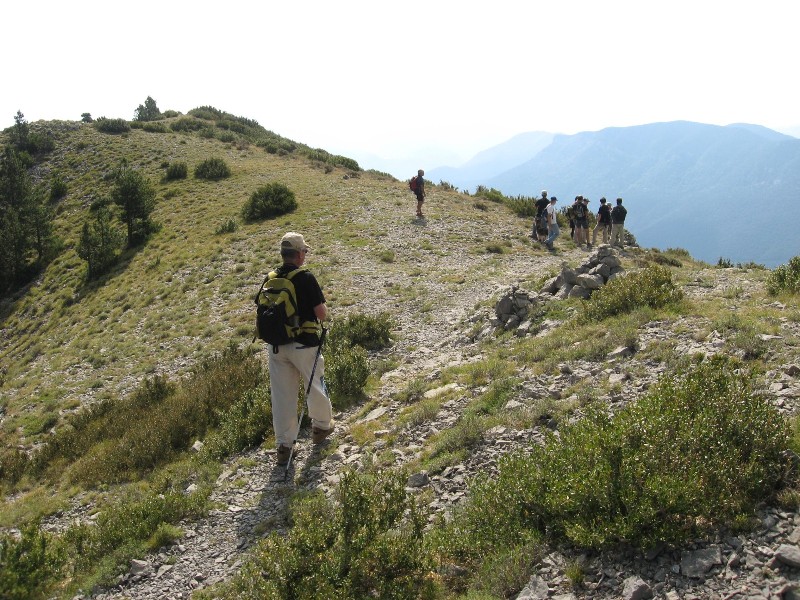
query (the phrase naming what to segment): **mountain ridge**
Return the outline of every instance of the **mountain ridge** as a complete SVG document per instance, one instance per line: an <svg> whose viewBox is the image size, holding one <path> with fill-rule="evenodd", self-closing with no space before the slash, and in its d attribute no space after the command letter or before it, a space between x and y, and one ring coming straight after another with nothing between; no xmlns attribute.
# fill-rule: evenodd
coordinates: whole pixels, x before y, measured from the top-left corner
<svg viewBox="0 0 800 600"><path fill-rule="evenodd" d="M757 125L739 124L720 126L684 121L675 121L628 127L610 127L598 131L553 135L549 144L531 147L528 160L483 179L481 184L498 190L506 195L536 197L543 188L567 203L579 194L589 197L594 211L601 195L611 199L622 197L629 210L630 228L642 244L663 249L676 246L686 248L696 257L711 262L721 257L738 262L757 262L773 267L788 261L800 243L796 230L785 219L776 219L775 215L788 214L800 195L800 140ZM457 188L475 184L465 169L444 171ZM526 152L513 144L516 160ZM503 144L492 149L494 155L501 156ZM723 215L743 215L739 218L718 218ZM431 170L435 177L443 171Z"/></svg>

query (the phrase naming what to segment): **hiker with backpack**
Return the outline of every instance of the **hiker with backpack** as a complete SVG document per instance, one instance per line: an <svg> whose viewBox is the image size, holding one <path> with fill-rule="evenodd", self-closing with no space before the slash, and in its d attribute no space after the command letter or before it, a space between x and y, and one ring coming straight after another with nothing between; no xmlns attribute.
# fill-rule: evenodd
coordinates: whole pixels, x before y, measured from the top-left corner
<svg viewBox="0 0 800 600"><path fill-rule="evenodd" d="M597 221L592 233L592 244L596 245L598 230L600 230L602 234L602 240L603 244L607 244L611 234L611 210L605 197L600 198L600 206L597 215Z"/></svg>
<svg viewBox="0 0 800 600"><path fill-rule="evenodd" d="M425 170L419 169L417 175L411 178L409 182L409 186L412 192L416 195L417 203L416 217L421 219L425 217L422 212L422 207L425 197L425 182L423 178Z"/></svg>
<svg viewBox="0 0 800 600"><path fill-rule="evenodd" d="M548 235L548 224L546 211L550 201L547 197L547 190L542 190L541 195L535 202L536 214L533 225L532 238L540 242L545 242Z"/></svg>
<svg viewBox="0 0 800 600"><path fill-rule="evenodd" d="M589 209L588 207L589 199L580 195L578 200L573 206L573 212L575 223L575 242L578 247L586 243L587 248L591 247L588 237L588 215Z"/></svg>
<svg viewBox="0 0 800 600"><path fill-rule="evenodd" d="M554 242L560 234L560 230L557 221L557 215L555 209L557 199L554 195L550 200L550 202L546 210L546 215L548 227L548 236L545 243L550 252L554 250Z"/></svg>
<svg viewBox="0 0 800 600"><path fill-rule="evenodd" d="M256 298L258 309L257 325L258 336L269 344L269 371L274 433L277 447L277 465L288 467L299 431L297 408L298 400L298 384L302 382L306 395L306 402L312 423L312 441L316 444L321 443L333 432L332 407L324 381L324 359L321 353L324 330L320 324L329 317L325 297L316 278L304 265L308 253L311 249L300 233L288 232L281 238L280 251L283 264L268 275Z"/></svg>
<svg viewBox="0 0 800 600"><path fill-rule="evenodd" d="M611 244L615 246L624 247L624 224L627 213L626 208L622 204L622 198L616 198L616 206L611 211Z"/></svg>

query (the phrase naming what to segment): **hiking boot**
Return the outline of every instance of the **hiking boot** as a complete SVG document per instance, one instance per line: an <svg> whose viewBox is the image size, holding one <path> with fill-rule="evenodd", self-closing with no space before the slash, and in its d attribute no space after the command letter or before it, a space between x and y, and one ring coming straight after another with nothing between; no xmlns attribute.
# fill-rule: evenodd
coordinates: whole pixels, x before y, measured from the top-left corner
<svg viewBox="0 0 800 600"><path fill-rule="evenodd" d="M289 446L279 445L277 449L277 466L286 466L289 462L292 448Z"/></svg>
<svg viewBox="0 0 800 600"><path fill-rule="evenodd" d="M335 427L332 423L330 429L323 429L316 427L317 426L312 427L312 441L314 444L318 444L322 442L329 436L333 433Z"/></svg>

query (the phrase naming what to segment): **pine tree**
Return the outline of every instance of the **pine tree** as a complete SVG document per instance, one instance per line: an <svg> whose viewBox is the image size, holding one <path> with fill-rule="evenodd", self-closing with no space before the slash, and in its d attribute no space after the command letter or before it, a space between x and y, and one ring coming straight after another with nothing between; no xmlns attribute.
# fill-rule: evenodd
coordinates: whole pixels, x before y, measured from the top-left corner
<svg viewBox="0 0 800 600"><path fill-rule="evenodd" d="M149 217L155 207L155 190L142 174L123 163L116 176L115 187L112 191L111 196L112 201L121 208L121 218L127 227L127 246L132 247L144 240L151 231L152 223Z"/></svg>
<svg viewBox="0 0 800 600"><path fill-rule="evenodd" d="M161 112L158 108L155 101L152 97L148 96L144 104L145 105L139 105L135 112L134 121L151 121L158 120L161 116Z"/></svg>

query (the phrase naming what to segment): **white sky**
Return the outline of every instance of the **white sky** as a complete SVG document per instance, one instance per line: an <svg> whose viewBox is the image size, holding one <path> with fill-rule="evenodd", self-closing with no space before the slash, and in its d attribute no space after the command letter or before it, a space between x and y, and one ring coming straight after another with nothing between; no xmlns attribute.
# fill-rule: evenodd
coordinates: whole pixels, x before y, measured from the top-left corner
<svg viewBox="0 0 800 600"><path fill-rule="evenodd" d="M256 120L264 127L293 140L357 158L368 154L390 158L437 153L467 158L526 130L568 133L661 121L686 120L723 125L735 122L755 123L779 130L800 125L800 80L797 68L800 3L795 0L543 0L358 0L162 1L16 0L0 8L4 47L3 81L0 96L0 129L10 126L18 109L29 122L54 119L79 120L81 114L131 119L137 106L151 95L160 109L184 112L203 104Z"/></svg>

